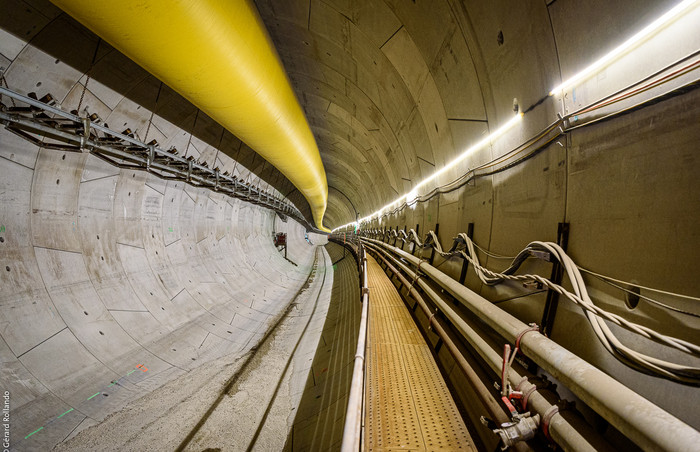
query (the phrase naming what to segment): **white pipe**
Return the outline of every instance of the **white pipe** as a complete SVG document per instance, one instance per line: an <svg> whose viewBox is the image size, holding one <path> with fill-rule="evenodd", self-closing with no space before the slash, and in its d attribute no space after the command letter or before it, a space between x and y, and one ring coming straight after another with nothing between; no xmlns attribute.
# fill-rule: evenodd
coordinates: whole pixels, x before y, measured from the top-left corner
<svg viewBox="0 0 700 452"><path fill-rule="evenodd" d="M611 447L584 421L576 416L565 419L560 412L551 417L549 428L549 433L552 439L566 452L603 452L612 451ZM479 355L483 360L496 374L500 374L502 365L502 356L491 348L489 344L443 300L444 299L420 278L415 282L436 305ZM544 417L545 413L553 407L553 403L537 390L533 390L528 399L528 408ZM518 386L520 391L526 392L535 385L527 381L523 381L523 377L511 366L507 377L513 387ZM408 274L411 279L417 275L406 265L392 257L395 261L396 265ZM388 251L382 250L380 251L389 255Z"/></svg>
<svg viewBox="0 0 700 452"><path fill-rule="evenodd" d="M523 336L520 343L521 351L568 388L585 403L631 440L646 450L655 450L672 452L697 451L700 443L700 432L651 402L545 336L535 332ZM432 266L423 261L420 269L458 300L462 304L510 343L514 343L518 335L529 326ZM407 252L377 240L365 239L370 242L383 246L417 266L420 260Z"/></svg>
<svg viewBox="0 0 700 452"><path fill-rule="evenodd" d="M367 288L367 271L366 258L364 250L360 245L360 257L362 264L363 276L362 311L360 323L359 333L352 378L341 448L341 452L358 452L360 448L363 407L364 403L364 369L367 331L368 325L368 312L369 296Z"/></svg>

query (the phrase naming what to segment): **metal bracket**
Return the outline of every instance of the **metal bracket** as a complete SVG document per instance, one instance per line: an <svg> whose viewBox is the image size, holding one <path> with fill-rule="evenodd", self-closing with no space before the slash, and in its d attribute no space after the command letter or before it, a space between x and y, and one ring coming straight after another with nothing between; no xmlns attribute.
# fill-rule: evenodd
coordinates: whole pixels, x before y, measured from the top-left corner
<svg viewBox="0 0 700 452"><path fill-rule="evenodd" d="M548 291L541 322L541 333L549 337L551 334L558 304L559 294L550 289ZM565 252L567 250L569 234L569 223L558 223L557 242ZM554 262L550 280L556 284L560 284L563 277L563 270L559 262Z"/></svg>
<svg viewBox="0 0 700 452"><path fill-rule="evenodd" d="M52 96L48 94L40 99L33 93L26 95L20 94L0 86L0 96L6 96L21 105L0 111L0 124L4 125L9 131L42 148L58 150L62 152L76 152L89 153L119 168L145 170L163 179L184 181L195 186L224 191L231 196L244 199L250 199L250 190L247 197L236 191L238 184L233 176L217 173L216 169L211 169L204 165L199 165L178 155L174 147L167 150L159 149L154 141L147 144L134 137L130 130L120 133L109 128L93 113L84 117L64 111L56 106ZM256 198L259 203L268 208L285 213L312 228L300 211L291 205L277 201L273 202L270 195L258 190ZM50 140L44 140L47 136Z"/></svg>
<svg viewBox="0 0 700 452"><path fill-rule="evenodd" d="M468 268L469 263L467 259L463 259L462 267L460 275L459 282L463 285L465 280ZM468 225L467 235L469 239L473 239L474 231L474 223L471 221Z"/></svg>
<svg viewBox="0 0 700 452"><path fill-rule="evenodd" d="M90 152L87 148L87 144L89 140L90 136L90 119L87 117L83 118L82 117L83 133L80 137L80 150L83 152Z"/></svg>
<svg viewBox="0 0 700 452"><path fill-rule="evenodd" d="M155 147L154 145L150 145L147 160L147 169L149 169L150 171L151 165L155 160Z"/></svg>
<svg viewBox="0 0 700 452"><path fill-rule="evenodd" d="M435 254L435 245L434 244L431 248L431 252L429 260L428 258L428 263L432 266ZM435 237L439 239L439 223L436 223L436 224L434 229Z"/></svg>
<svg viewBox="0 0 700 452"><path fill-rule="evenodd" d="M411 248L411 254L415 256L415 252L417 245L416 241L411 244L413 245ZM419 224L416 224L415 232L416 236L419 236Z"/></svg>
<svg viewBox="0 0 700 452"><path fill-rule="evenodd" d="M550 262L552 261L551 255L552 254L546 251L536 250L529 250L528 252L531 256L545 261Z"/></svg>

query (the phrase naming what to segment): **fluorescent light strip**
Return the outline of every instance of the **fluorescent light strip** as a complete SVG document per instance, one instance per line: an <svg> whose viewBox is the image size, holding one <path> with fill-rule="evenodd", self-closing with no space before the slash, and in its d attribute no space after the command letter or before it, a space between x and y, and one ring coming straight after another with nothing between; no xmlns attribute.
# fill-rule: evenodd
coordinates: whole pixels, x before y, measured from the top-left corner
<svg viewBox="0 0 700 452"><path fill-rule="evenodd" d="M475 144L471 146L456 158L434 173L414 186L410 192L401 196L370 215L361 219L357 222L351 222L345 225L333 229L333 231L351 226L371 219L376 216L380 216L384 211L398 205L403 201L410 202L418 196L418 189L450 170L472 153L488 145L492 144L494 140L502 135L520 121L524 113L520 112L498 129Z"/></svg>
<svg viewBox="0 0 700 452"><path fill-rule="evenodd" d="M551 96L557 94L581 81L586 79L609 64L615 59L634 46L655 33L665 26L669 24L679 17L681 13L698 4L700 0L684 0L637 33L622 44L577 74L570 78L551 90L549 94Z"/></svg>
<svg viewBox="0 0 700 452"><path fill-rule="evenodd" d="M606 55L550 91L550 96L558 93L582 80L586 79L643 40L651 36L665 26L669 24L679 17L681 13L685 12L698 4L700 0L684 0ZM497 130L472 146L455 159L413 187L411 192L402 196L370 215L361 219L357 222L352 222L334 229L334 231L340 229L378 217L387 209L404 201L409 202L414 200L418 195L418 189L453 168L456 164L465 159L468 155L490 143L509 129L522 117L523 113L521 112Z"/></svg>
<svg viewBox="0 0 700 452"><path fill-rule="evenodd" d="M421 187L440 176L451 169L468 156L474 152L493 142L493 141L515 125L522 118L523 114L522 112L513 117L505 124L498 129L470 147L456 158L447 164L441 169L417 184L413 189L413 191L417 191Z"/></svg>

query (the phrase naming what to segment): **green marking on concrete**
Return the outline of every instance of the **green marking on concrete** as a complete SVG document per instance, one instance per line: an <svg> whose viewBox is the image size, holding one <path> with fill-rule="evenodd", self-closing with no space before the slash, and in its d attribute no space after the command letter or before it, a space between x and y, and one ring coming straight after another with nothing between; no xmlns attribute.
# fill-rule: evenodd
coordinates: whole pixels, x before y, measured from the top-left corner
<svg viewBox="0 0 700 452"><path fill-rule="evenodd" d="M73 411L75 409L71 408L70 409L64 412L64 413L57 417L57 419L59 419L65 415Z"/></svg>
<svg viewBox="0 0 700 452"><path fill-rule="evenodd" d="M42 430L45 427L40 427L40 428L31 433L26 436L25 435L25 439L26 439L38 432Z"/></svg>
<svg viewBox="0 0 700 452"><path fill-rule="evenodd" d="M66 411L55 418L54 420L59 419L71 412L74 411L74 408L71 408ZM27 439L45 428L42 426L36 430L24 437ZM85 400L88 401L90 400L103 392L97 392ZM108 388L118 383L116 379L109 384ZM4 226L0 226L0 232L4 232ZM134 369L126 374L129 375L138 369Z"/></svg>
<svg viewBox="0 0 700 452"><path fill-rule="evenodd" d="M173 232L173 228L171 227L169 227L169 232Z"/></svg>
<svg viewBox="0 0 700 452"><path fill-rule="evenodd" d="M0 233L5 232L6 230L4 225L0 226Z"/></svg>

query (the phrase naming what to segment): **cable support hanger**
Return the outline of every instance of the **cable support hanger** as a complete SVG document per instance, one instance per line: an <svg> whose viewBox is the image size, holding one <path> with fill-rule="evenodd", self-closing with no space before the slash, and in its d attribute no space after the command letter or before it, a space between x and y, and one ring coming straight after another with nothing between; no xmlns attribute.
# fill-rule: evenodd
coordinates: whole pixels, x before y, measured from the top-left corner
<svg viewBox="0 0 700 452"><path fill-rule="evenodd" d="M700 386L700 368L679 364L656 358L635 350L623 344L612 331L606 322L610 322L648 339L691 355L700 357L700 346L687 341L657 332L653 329L626 319L618 314L612 313L594 304L589 295L580 270L573 261L560 246L552 242L533 241L515 257L507 268L500 272L495 272L481 265L473 242L466 233L461 233L453 239L452 247L446 252L433 231L429 231L422 241L413 229L405 231L370 229L362 232L365 236L384 239L393 238L407 242L412 242L422 249L431 248L445 259L460 257L470 263L483 283L492 287L507 281L515 281L523 283L534 282L563 296L581 308L596 335L606 350L622 363L638 371L687 385ZM571 282L572 292L546 278L536 274L515 274L521 265L529 258L535 258L554 263L559 262Z"/></svg>
<svg viewBox="0 0 700 452"><path fill-rule="evenodd" d="M120 133L109 128L97 114L85 111L86 117L80 116L78 111L68 113L55 106L56 102L50 93L39 99L33 92L26 96L0 86L0 96L7 96L12 100L12 107L0 102L0 122L9 131L42 148L68 152L78 152L89 153L119 168L146 171L162 179L182 181L196 187L206 188L268 208L283 216L291 216L309 228L314 229L295 206L279 199L267 192L249 184L245 184L227 171L222 171L217 167L209 168L208 162L200 162L193 157L181 157L175 147L165 150L159 148L156 140L146 143L139 140L129 128ZM17 106L16 101L28 106Z"/></svg>

